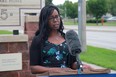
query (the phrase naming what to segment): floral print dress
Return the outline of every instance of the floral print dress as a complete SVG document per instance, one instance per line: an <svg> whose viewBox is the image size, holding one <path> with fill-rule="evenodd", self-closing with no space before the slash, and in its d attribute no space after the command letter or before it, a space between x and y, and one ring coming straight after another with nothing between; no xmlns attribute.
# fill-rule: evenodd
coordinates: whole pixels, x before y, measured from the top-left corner
<svg viewBox="0 0 116 77"><path fill-rule="evenodd" d="M43 63L41 63L45 66L50 67L61 67L62 68L67 67L67 57L69 53L68 48L66 44L66 41L65 41L60 44L56 44L50 43L48 40L47 42L46 40L45 45L42 52L43 57L42 55L43 59Z"/></svg>

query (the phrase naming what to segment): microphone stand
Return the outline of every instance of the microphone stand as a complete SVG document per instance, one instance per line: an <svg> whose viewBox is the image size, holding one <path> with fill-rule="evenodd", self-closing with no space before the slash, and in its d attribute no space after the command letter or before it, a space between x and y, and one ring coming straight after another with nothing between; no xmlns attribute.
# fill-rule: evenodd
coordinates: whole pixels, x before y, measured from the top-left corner
<svg viewBox="0 0 116 77"><path fill-rule="evenodd" d="M77 70L78 74L82 74L83 68L82 67L83 65L81 61L78 53L76 55L77 66Z"/></svg>

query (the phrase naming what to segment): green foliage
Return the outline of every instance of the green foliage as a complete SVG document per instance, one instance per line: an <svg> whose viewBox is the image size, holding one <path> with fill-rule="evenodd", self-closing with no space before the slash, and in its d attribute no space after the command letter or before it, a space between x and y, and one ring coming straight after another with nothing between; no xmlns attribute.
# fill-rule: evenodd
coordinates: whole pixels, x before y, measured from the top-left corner
<svg viewBox="0 0 116 77"><path fill-rule="evenodd" d="M102 48L95 47L89 46L87 48L87 52L82 53L81 55L81 59L86 62L95 64L106 68L110 68L116 70L116 59L115 61L116 57L116 51L106 49Z"/></svg>
<svg viewBox="0 0 116 77"><path fill-rule="evenodd" d="M105 0L90 0L88 1L87 2L87 9L89 13L93 15L96 19L97 20L100 18L102 18L100 17L107 13L108 9L107 5L107 1Z"/></svg>
<svg viewBox="0 0 116 77"><path fill-rule="evenodd" d="M116 0L87 0L86 3L86 8L87 14L91 15L97 18L96 19L96 20L100 18L102 18L100 17L106 14L106 13L110 13L115 16L116 14L116 3L115 5L116 1ZM66 2L62 5L59 5L60 11L62 16L65 17L65 13L66 14L68 18L77 18L78 16L78 3L76 2L77 3L73 3L70 1L64 1Z"/></svg>
<svg viewBox="0 0 116 77"><path fill-rule="evenodd" d="M108 10L108 12L115 16L116 16L116 0L107 0Z"/></svg>
<svg viewBox="0 0 116 77"><path fill-rule="evenodd" d="M47 5L52 4L52 0L45 0L45 5Z"/></svg>
<svg viewBox="0 0 116 77"><path fill-rule="evenodd" d="M57 5L57 6L59 9L61 17L64 18L65 14L64 6L62 5Z"/></svg>
<svg viewBox="0 0 116 77"><path fill-rule="evenodd" d="M78 10L78 3L76 2L77 3L73 3L70 1L65 1L64 6L65 14L66 12L67 17L72 18L77 18Z"/></svg>
<svg viewBox="0 0 116 77"><path fill-rule="evenodd" d="M89 23L96 23L96 20L94 19L90 19L85 22ZM98 19L98 23L101 23L101 19ZM106 20L103 21L106 22Z"/></svg>

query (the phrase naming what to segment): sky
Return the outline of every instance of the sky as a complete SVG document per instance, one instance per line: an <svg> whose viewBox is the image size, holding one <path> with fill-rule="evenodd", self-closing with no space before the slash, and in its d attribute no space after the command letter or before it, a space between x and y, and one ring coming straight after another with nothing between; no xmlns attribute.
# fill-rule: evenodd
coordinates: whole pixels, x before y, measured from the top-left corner
<svg viewBox="0 0 116 77"><path fill-rule="evenodd" d="M62 4L66 1L64 0L53 0L53 4L57 5ZM79 1L77 0L68 0L70 1L74 2L72 3Z"/></svg>

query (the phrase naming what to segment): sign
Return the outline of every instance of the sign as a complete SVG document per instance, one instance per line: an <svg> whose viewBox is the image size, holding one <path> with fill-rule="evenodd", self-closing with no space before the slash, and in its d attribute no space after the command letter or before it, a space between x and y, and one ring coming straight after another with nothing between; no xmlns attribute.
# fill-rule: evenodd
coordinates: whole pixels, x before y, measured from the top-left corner
<svg viewBox="0 0 116 77"><path fill-rule="evenodd" d="M22 70L22 53L9 53L7 54L0 54L0 71L9 71L18 70Z"/></svg>
<svg viewBox="0 0 116 77"><path fill-rule="evenodd" d="M11 5L15 6L13 5L24 6L32 6L30 5L35 6L36 6L36 7L40 5L41 0L0 0L0 4L3 5L8 5L13 6Z"/></svg>
<svg viewBox="0 0 116 77"><path fill-rule="evenodd" d="M20 25L19 20L20 22L19 18L20 19L19 11L18 8L14 7L9 6L11 7L5 6L7 7L0 7L0 25Z"/></svg>
<svg viewBox="0 0 116 77"><path fill-rule="evenodd" d="M44 3L43 4L44 0L0 0L0 26L21 26L24 21L22 23L23 18L24 20L24 15L23 14L26 13L28 12L24 12L24 10L30 10L28 9L32 10L36 9L34 10L40 10L42 7ZM31 11L32 13L35 11ZM22 13L22 9L23 11L23 13Z"/></svg>

